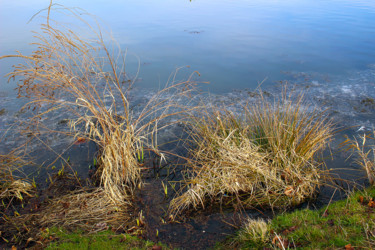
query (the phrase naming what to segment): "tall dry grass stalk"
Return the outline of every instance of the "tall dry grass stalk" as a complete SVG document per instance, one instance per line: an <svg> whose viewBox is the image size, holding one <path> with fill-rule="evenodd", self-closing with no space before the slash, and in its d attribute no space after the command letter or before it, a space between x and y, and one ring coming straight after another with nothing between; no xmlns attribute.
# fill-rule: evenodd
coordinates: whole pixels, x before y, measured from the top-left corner
<svg viewBox="0 0 375 250"><path fill-rule="evenodd" d="M9 79L19 79L17 90L20 97L31 98L28 107L36 112L31 121L31 125L42 127L41 120L52 112L65 112L73 117L71 127L76 136L85 138L93 141L101 148L99 160L100 166L99 170L101 183L107 195L115 202L124 202L141 181L140 169L136 153L146 150L152 150L158 153L156 148L158 126L164 118L177 114L182 111L175 102L176 98L188 95L192 91L190 81L175 83L171 83L152 97L138 115L133 115L128 94L136 79L129 79L125 71L125 55L114 40L106 41L102 31L96 21L88 21L85 14L76 9L69 9L51 2L47 10L46 24L41 24L41 31L35 34L36 43L31 44L36 48L30 56L21 54L2 56L0 60L7 57L17 57L23 59L23 63L14 66L14 71L9 74ZM75 18L75 27L82 27L78 33L52 19L52 15L58 11ZM79 34L90 34L89 38L84 38Z"/></svg>
<svg viewBox="0 0 375 250"><path fill-rule="evenodd" d="M375 130L371 133L365 134L362 136L360 136L360 140L354 138L352 139L348 138L343 142L343 146L348 150L353 150L357 156L356 163L360 165L366 172L368 180L371 185L375 185Z"/></svg>
<svg viewBox="0 0 375 250"><path fill-rule="evenodd" d="M259 103L243 107L243 113L238 117L224 107L203 110L200 114L192 116L191 121L188 125L191 131L192 145L190 152L192 159L187 162L188 168L187 177L184 181L185 191L172 200L169 212L173 217L190 207L196 208L203 207L210 202L217 202L224 205L229 204L245 207L268 206L273 208L289 206L299 204L313 195L316 189L320 184L320 178L325 170L321 168L322 164L316 161L316 154L326 146L332 135L333 129L332 123L325 117L325 112L314 109L303 102L303 95L294 101L285 94L279 99L271 102L262 97Z"/></svg>

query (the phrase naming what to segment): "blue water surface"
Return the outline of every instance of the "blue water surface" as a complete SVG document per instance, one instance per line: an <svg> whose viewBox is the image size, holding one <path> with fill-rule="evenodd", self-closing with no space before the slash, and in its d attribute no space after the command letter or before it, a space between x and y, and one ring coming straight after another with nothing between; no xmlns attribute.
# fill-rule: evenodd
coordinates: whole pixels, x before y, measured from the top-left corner
<svg viewBox="0 0 375 250"><path fill-rule="evenodd" d="M128 68L135 74L140 60L139 82L142 86L153 87L166 82L169 75L178 67L187 65L201 73L201 80L210 82L209 88L211 92L221 93L242 88L256 88L261 81L263 86L285 78L285 72L312 72L331 75L345 75L348 71L364 69L375 62L375 2L371 0L260 0L185 0L89 1L85 0L81 1L66 0L54 2L70 7L79 7L96 16L104 24L104 28L110 28L113 36L123 48L128 50ZM30 52L29 42L33 41L30 31L38 28L38 23L43 20L37 18L28 24L29 19L38 11L48 6L49 0L26 0L10 1L0 0L1 22L0 53L3 54L18 50ZM10 61L1 61L1 74L10 69ZM74 26L74 19L62 19Z"/></svg>

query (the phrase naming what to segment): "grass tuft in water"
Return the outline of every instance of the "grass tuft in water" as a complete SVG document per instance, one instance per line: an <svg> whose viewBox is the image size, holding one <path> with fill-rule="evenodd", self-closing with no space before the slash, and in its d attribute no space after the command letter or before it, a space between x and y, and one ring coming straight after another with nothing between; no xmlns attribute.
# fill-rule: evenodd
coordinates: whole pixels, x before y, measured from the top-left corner
<svg viewBox="0 0 375 250"><path fill-rule="evenodd" d="M41 25L40 33L35 33L34 50L31 55L18 54L2 56L0 58L15 57L23 59L23 63L14 66L14 71L8 74L10 79L15 79L19 80L17 89L19 97L25 97L31 99L26 108L34 111L35 116L31 119L29 127L33 127L37 131L46 130L53 133L59 132L45 126L42 121L52 112L64 112L72 117L70 124L74 137L95 142L100 147L100 154L98 158L98 174L103 191L115 203L129 202L131 196L136 188L142 183L138 153L144 150L152 151L161 157L164 157L157 149L157 134L163 119L183 112L184 107L178 106L174 101L178 98L186 96L192 91L190 82L171 82L149 99L145 104L143 110L136 114L132 111L129 99L129 92L136 79L130 79L125 70L125 54L110 36L106 37L95 19L89 19L87 13L82 13L81 9L69 9L51 2L46 19L46 23ZM77 32L51 18L57 12L62 12L65 16L74 16ZM163 123L164 128L172 123ZM80 36L88 33L88 37Z"/></svg>
<svg viewBox="0 0 375 250"><path fill-rule="evenodd" d="M332 123L327 119L324 112L313 108L303 102L303 96L293 99L284 94L282 98L274 101L268 101L263 96L258 104L243 106L243 113L238 116L234 114L225 107L206 109L197 115L191 116L191 121L187 125L191 131L192 145L190 152L192 159L187 162L188 176L184 181L185 191L176 196L171 203L169 211L172 217L191 207L195 209L199 207L204 208L207 203L215 202L222 205L232 205L240 208L264 206L274 208L284 207L296 205L312 197L316 189L320 186L321 178L325 171L321 163L316 160L317 154L326 146L332 135L333 129Z"/></svg>

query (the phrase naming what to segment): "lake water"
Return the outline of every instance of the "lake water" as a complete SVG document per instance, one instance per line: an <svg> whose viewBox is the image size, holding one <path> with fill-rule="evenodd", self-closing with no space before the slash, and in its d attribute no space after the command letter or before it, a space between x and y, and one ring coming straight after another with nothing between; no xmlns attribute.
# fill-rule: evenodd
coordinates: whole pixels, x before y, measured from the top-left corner
<svg viewBox="0 0 375 250"><path fill-rule="evenodd" d="M139 79L143 86L154 86L165 82L170 74L175 68L188 65L201 73L201 80L210 82L209 91L217 93L223 93L236 89L257 87L259 83L264 81L263 86L272 84L276 81L287 79L284 72L304 72L331 75L345 75L354 70L363 70L375 62L375 2L371 0L238 0L234 1L226 0L168 0L158 1L152 0L126 1L55 1L69 7L80 7L99 18L110 30L123 49L128 48L128 69L136 70L138 57L141 65ZM32 35L29 31L38 27L38 18L27 25L28 20L37 12L48 5L48 0L25 1L2 1L0 5L1 9L1 24L0 51L2 55L16 50L29 51L28 42L32 40ZM9 61L1 61L1 73L8 69Z"/></svg>

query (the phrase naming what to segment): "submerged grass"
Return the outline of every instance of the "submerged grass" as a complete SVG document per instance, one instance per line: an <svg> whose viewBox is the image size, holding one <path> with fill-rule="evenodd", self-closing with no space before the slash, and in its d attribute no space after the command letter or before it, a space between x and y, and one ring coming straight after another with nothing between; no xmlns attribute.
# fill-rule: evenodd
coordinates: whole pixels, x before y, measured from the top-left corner
<svg viewBox="0 0 375 250"><path fill-rule="evenodd" d="M281 98L272 102L262 97L258 104L243 106L243 113L239 116L234 115L226 107L207 109L196 115L191 117L191 121L188 125L193 143L190 153L193 159L187 161L188 176L184 181L186 190L172 200L169 212L173 217L190 207L196 208L203 207L209 202L217 202L223 205L230 204L240 207L248 207L265 206L273 208L291 206L298 204L313 196L316 188L320 186L322 175L325 171L316 159L316 154L325 147L332 136L333 128L332 123L325 117L325 112L315 109L304 103L302 94L295 100L285 94Z"/></svg>

